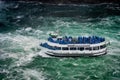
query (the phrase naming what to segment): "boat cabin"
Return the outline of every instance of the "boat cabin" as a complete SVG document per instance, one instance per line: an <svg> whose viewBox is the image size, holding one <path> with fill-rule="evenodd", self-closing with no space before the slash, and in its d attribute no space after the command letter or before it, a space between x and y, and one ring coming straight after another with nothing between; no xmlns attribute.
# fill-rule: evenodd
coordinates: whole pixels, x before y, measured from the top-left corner
<svg viewBox="0 0 120 80"><path fill-rule="evenodd" d="M62 37L54 38L50 37L48 38L48 42L40 45L42 45L42 46L47 48L51 50L64 50L62 51L69 50L75 50L73 51L77 50L81 51L88 50L89 51L98 50L102 49L106 47L106 45L107 44L101 43L105 41L105 38L103 38L95 36L84 37L80 37L76 38L68 37L64 36L66 37Z"/></svg>

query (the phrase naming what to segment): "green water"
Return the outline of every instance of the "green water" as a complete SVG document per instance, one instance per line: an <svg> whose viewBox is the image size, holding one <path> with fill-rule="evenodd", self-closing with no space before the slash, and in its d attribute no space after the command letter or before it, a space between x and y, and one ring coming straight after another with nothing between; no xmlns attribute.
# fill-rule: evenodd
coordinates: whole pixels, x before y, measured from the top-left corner
<svg viewBox="0 0 120 80"><path fill-rule="evenodd" d="M120 8L118 4L95 4L93 5L89 4L73 5L75 4L67 5L56 5L44 4L32 2L28 3L29 2L0 2L0 80L120 80ZM111 42L110 46L108 48L108 54L103 56L98 57L94 57L66 58L62 58L46 57L42 52L42 51L39 46L39 43L47 39L49 33L55 31L60 30L61 35L82 36L97 35L103 37L104 37ZM38 53L42 55L38 55L38 54Z"/></svg>

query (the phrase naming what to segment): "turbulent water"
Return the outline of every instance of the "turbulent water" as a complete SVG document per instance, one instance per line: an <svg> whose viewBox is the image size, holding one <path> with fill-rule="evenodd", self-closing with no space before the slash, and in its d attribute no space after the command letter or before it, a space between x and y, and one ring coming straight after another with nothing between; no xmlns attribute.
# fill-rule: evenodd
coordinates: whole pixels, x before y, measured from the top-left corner
<svg viewBox="0 0 120 80"><path fill-rule="evenodd" d="M0 80L120 80L120 5L116 4L106 4L108 3L100 4L83 4L79 5L71 4L68 5L62 4L57 5L53 4L52 5L48 4L43 4L35 2L0 2ZM105 37L108 41L112 42L111 43L108 48L108 54L103 56L97 57L92 57L88 58L84 57L76 58L61 58L47 57L42 53L44 52L39 46L40 42L41 42L47 39L49 33L52 32L57 31L56 30L60 31L61 35L82 36L97 35L103 37Z"/></svg>

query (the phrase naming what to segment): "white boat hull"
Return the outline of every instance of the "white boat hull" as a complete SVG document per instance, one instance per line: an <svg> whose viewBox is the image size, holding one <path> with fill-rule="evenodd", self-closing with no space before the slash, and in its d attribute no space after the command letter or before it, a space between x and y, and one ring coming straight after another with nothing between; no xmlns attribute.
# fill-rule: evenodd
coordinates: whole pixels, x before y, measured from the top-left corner
<svg viewBox="0 0 120 80"><path fill-rule="evenodd" d="M50 56L61 57L78 57L83 56L87 57L92 56L99 56L107 54L107 49L105 48L100 50L94 51L86 51L88 50L84 51L69 51L55 50L49 50L49 49L44 52L46 54Z"/></svg>

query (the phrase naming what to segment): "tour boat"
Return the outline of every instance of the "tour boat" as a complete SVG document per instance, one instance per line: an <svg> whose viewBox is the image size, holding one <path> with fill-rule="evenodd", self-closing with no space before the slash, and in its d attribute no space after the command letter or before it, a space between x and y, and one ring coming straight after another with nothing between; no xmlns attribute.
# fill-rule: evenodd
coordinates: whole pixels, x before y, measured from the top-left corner
<svg viewBox="0 0 120 80"><path fill-rule="evenodd" d="M47 41L41 43L40 46L45 49L45 54L52 56L59 57L72 57L87 56L98 56L103 55L107 53L107 45L110 43L104 39L106 38L104 38L96 36L87 36L89 37L82 36L76 37L66 36L62 37L57 35L57 34L52 35L54 34L50 35L50 36Z"/></svg>

